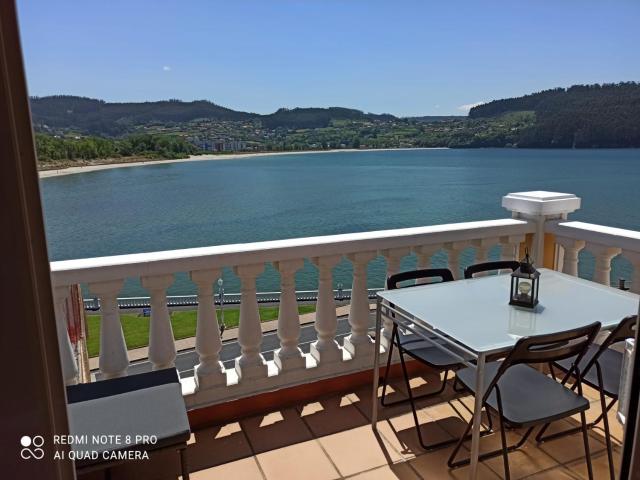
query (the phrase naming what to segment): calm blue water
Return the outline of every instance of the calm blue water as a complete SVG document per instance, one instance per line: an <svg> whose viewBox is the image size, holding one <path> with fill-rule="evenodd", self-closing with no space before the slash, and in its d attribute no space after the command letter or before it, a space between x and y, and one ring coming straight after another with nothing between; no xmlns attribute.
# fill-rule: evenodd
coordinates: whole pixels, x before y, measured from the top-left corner
<svg viewBox="0 0 640 480"><path fill-rule="evenodd" d="M640 150L532 150L484 149L480 150L429 150L332 153L259 157L251 159L205 161L113 169L44 179L41 183L50 258L56 260L352 232L500 218L510 215L501 206L501 196L513 191L544 190L574 193L583 198L583 207L570 218L640 231ZM297 276L297 289L316 289L315 270L309 263ZM258 283L259 291L278 290L278 274L269 265ZM383 286L384 261L380 258L370 264L370 287ZM178 275L171 294L194 293L194 287L184 275ZM351 271L348 261L336 267L335 280L349 287ZM237 291L238 281L230 270L224 273L226 291ZM147 295L135 281L128 281L123 295ZM615 264L615 274L629 277L629 265L623 258ZM588 277L594 258L585 253L582 274ZM415 258L406 258L404 268L415 266ZM470 251L464 260L469 263L474 259Z"/></svg>

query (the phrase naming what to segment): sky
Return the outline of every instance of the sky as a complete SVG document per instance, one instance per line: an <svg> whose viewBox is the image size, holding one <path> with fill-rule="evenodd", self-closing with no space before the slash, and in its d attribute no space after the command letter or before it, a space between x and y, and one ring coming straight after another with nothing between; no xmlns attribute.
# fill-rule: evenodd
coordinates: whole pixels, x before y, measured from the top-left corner
<svg viewBox="0 0 640 480"><path fill-rule="evenodd" d="M640 80L640 0L509 0L387 1L365 0L247 0L226 1L110 0L18 0L23 51L30 95L72 94L113 101L150 101L174 98L184 100L206 99L235 110L270 113L282 107L341 106L377 113L390 113L401 116L466 114L471 105L496 99L517 96L549 88L581 84Z"/></svg>

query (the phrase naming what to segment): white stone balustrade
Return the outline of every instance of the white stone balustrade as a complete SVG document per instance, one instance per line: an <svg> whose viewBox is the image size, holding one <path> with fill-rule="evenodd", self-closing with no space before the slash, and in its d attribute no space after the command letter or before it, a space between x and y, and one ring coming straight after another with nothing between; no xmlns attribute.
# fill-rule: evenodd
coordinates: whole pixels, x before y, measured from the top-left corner
<svg viewBox="0 0 640 480"><path fill-rule="evenodd" d="M515 249L526 234L534 233L536 226L529 221L516 219L503 219L382 231L220 246L56 262L52 262L52 280L56 290L56 312L59 319L65 377L70 382L75 380L75 363L64 325L64 311L68 285L86 282L101 300L104 318L102 323L104 346L100 366L104 376L126 375L127 363L115 299L124 278L139 278L150 294L152 306L149 358L155 369L174 366L176 353L167 304L167 293L176 273L187 272L196 286L198 295L198 314L196 332L196 351L199 359L193 377L181 378L185 400L190 407L210 405L290 386L357 372L371 368L374 346L369 333L371 322L370 301L367 295L367 265L380 254L387 257L388 274L399 272L401 259L413 251L418 257L418 267L429 267L432 254L448 247L454 270L461 276L459 254L469 246L489 248L507 239ZM222 268L233 268L241 282L241 299L238 338L241 354L235 361L235 368L225 369L220 360L222 346L214 303L214 286ZM263 334L259 317L256 293L256 279L264 270L266 263L272 263L281 274L280 312L278 323L279 348L271 361L266 361L260 352ZM315 325L318 339L310 344L310 353L304 355L300 346L300 329L295 292L295 272L303 266L303 259L308 259L318 268L318 293ZM336 340L337 322L333 286L333 268L345 257L352 262L354 274L349 318L350 334L343 340Z"/></svg>
<svg viewBox="0 0 640 480"><path fill-rule="evenodd" d="M575 221L558 221L548 224L547 231L555 235L556 244L561 247L564 252L563 258L557 263L556 268L572 275L578 275L579 252L583 249L592 253L595 257L595 263L593 275L593 281L607 285L610 285L611 265L612 259L618 255L628 259L633 268L630 284L631 290L635 292L640 292L640 232Z"/></svg>
<svg viewBox="0 0 640 480"><path fill-rule="evenodd" d="M100 298L100 309L102 316L100 327L100 341L99 366L102 376L107 379L126 375L129 364L127 349L120 319L117 301L117 295L121 291L124 280L114 280L105 282L98 282L89 284L90 291Z"/></svg>
<svg viewBox="0 0 640 480"><path fill-rule="evenodd" d="M417 269L428 269L433 267L432 258L435 253L442 249L442 245L423 245L413 248L417 258ZM424 284L429 283L429 279L423 279L425 278L416 280L416 284Z"/></svg>
<svg viewBox="0 0 640 480"><path fill-rule="evenodd" d="M449 242L444 245L444 248L447 253L448 257L448 268L452 273L455 280L461 279L463 276L461 269L460 257L463 251L469 246L469 242L465 241L458 241L456 242Z"/></svg>

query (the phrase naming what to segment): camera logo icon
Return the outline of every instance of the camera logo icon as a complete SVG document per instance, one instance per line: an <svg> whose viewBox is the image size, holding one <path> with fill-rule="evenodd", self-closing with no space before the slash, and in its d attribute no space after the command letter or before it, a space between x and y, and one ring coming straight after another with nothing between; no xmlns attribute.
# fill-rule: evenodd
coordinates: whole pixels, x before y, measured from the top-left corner
<svg viewBox="0 0 640 480"><path fill-rule="evenodd" d="M20 445L23 447L20 451L20 457L26 460L29 459L36 459L38 460L44 458L44 452L43 448L44 442L44 438L38 435L31 437L26 435L21 437L20 441Z"/></svg>

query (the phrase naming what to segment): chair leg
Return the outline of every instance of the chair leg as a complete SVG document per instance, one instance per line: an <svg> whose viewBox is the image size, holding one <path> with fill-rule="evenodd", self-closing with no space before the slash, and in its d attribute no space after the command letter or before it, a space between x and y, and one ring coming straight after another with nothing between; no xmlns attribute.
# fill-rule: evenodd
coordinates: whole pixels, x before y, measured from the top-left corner
<svg viewBox="0 0 640 480"><path fill-rule="evenodd" d="M610 480L615 480L615 472L613 458L613 451L608 418L607 414L608 410L603 390L604 389L600 388L600 398L601 408L603 413L601 415L603 419L605 437L609 467ZM602 372L599 364L596 362L596 369L598 377L599 386L603 386Z"/></svg>
<svg viewBox="0 0 640 480"><path fill-rule="evenodd" d="M180 460L181 468L182 480L189 480L189 471L188 464L186 456L186 444L185 447L179 449Z"/></svg>
<svg viewBox="0 0 640 480"><path fill-rule="evenodd" d="M394 344L397 340L398 345L400 345L399 335L397 335L397 325L394 324L390 343L385 372L382 381L382 387L381 402L382 406L387 407L408 402L409 400L409 395L405 398L391 402L386 401L386 394L388 382L388 378L392 357ZM439 395L443 392L446 387L448 373L448 369L444 373L444 377L439 388L435 391L426 393L418 396L414 396L414 401ZM401 351L401 347L397 348Z"/></svg>
<svg viewBox="0 0 640 480"><path fill-rule="evenodd" d="M382 386L383 386L381 398L381 404L384 406L388 406L391 404L385 404L385 400L388 381L388 377L390 368L393 351L393 347L396 340L397 334L397 326L394 322L391 338L389 340L389 348L387 358L387 362L385 371L384 376L382 380Z"/></svg>
<svg viewBox="0 0 640 480"><path fill-rule="evenodd" d="M501 419L500 424L500 429L502 449L503 463L505 475L505 480L510 480L510 470L508 456L508 449L505 428L504 423Z"/></svg>
<svg viewBox="0 0 640 480"><path fill-rule="evenodd" d="M505 441L500 449L484 453L479 455L479 460L483 460L503 455L505 451L509 453L519 449L525 444L535 427L530 427L516 443L511 445L506 445L506 429L501 419L501 436L503 431L505 435L504 439ZM464 441L469 439L469 432L472 426L471 420L467 425L463 436L458 439L457 443L448 460L448 464L449 468L456 468L470 464L470 459L467 458L456 461L454 460L463 444ZM508 466L508 460L506 465Z"/></svg>
<svg viewBox="0 0 640 480"><path fill-rule="evenodd" d="M587 468L589 480L593 480L593 473L591 460L590 453L587 424L586 419L586 415L584 411L581 412L582 433L585 451L585 460L587 464Z"/></svg>

